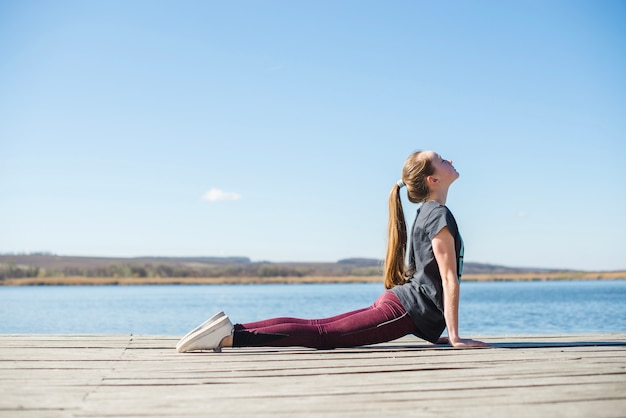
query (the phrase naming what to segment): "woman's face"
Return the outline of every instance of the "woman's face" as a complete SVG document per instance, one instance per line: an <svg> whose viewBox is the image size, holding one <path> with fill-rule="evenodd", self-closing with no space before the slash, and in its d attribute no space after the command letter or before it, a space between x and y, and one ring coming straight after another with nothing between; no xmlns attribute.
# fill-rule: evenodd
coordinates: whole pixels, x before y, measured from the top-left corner
<svg viewBox="0 0 626 418"><path fill-rule="evenodd" d="M440 155L434 152L430 151L430 156L432 164L434 171L433 176L440 181L445 183L450 184L459 177L459 174L453 166L452 164L452 160L447 160L443 159Z"/></svg>

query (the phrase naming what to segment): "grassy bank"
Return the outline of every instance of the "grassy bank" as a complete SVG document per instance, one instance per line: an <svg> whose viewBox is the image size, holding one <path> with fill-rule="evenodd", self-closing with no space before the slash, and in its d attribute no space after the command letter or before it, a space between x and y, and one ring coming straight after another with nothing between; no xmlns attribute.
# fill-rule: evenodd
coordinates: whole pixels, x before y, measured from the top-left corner
<svg viewBox="0 0 626 418"><path fill-rule="evenodd" d="M31 285L133 285L184 284L281 284L316 283L382 283L382 278L377 276L316 276L294 277L233 277L201 278L127 278L70 276L68 277L40 277L7 279L0 281L0 285L10 286ZM611 272L535 272L488 274L467 274L463 276L463 281L534 281L557 280L605 280L626 279L626 271L613 271Z"/></svg>

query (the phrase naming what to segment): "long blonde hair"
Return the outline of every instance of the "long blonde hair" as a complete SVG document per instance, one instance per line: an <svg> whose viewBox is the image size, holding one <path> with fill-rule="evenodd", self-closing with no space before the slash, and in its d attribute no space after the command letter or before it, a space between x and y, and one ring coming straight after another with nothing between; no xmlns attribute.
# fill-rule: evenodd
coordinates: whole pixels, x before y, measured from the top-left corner
<svg viewBox="0 0 626 418"><path fill-rule="evenodd" d="M400 197L400 185L396 184L392 188L389 198L388 242L384 269L385 273L384 282L385 288L390 289L395 286L404 284L410 276L407 271L405 261L407 245L407 228ZM434 173L432 162L422 151L417 151L408 157L403 167L401 180L405 183L409 201L413 203L419 203L427 200L429 193L426 178Z"/></svg>

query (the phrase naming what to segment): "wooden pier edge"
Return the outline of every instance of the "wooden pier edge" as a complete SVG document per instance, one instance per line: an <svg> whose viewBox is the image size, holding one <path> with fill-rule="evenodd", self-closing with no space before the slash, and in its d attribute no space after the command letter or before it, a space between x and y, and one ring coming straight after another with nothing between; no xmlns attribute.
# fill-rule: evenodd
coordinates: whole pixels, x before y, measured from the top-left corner
<svg viewBox="0 0 626 418"><path fill-rule="evenodd" d="M483 338L494 345L488 349L457 350L444 346L432 346L414 337L407 337L384 344L356 348L319 351L301 348L226 349L221 353L199 353L179 354L173 349L179 336L128 335L0 335L0 417L310 417L611 417L626 417L626 333L610 334L497 336Z"/></svg>

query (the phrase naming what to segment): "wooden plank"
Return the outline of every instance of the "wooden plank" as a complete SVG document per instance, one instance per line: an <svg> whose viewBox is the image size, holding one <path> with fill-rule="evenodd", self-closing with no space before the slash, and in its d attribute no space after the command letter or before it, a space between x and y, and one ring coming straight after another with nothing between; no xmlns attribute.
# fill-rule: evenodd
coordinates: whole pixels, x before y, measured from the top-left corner
<svg viewBox="0 0 626 418"><path fill-rule="evenodd" d="M0 417L91 417L114 416L195 417L217 414L237 417L262 416L362 417L394 415L403 416L453 416L470 417L500 414L516 416L618 417L626 415L626 334L596 334L591 335L486 337L495 347L490 349L462 350L432 346L412 337L374 346L321 351L301 348L263 348L225 349L223 353L178 354L173 350L178 337L122 335L0 335Z"/></svg>

